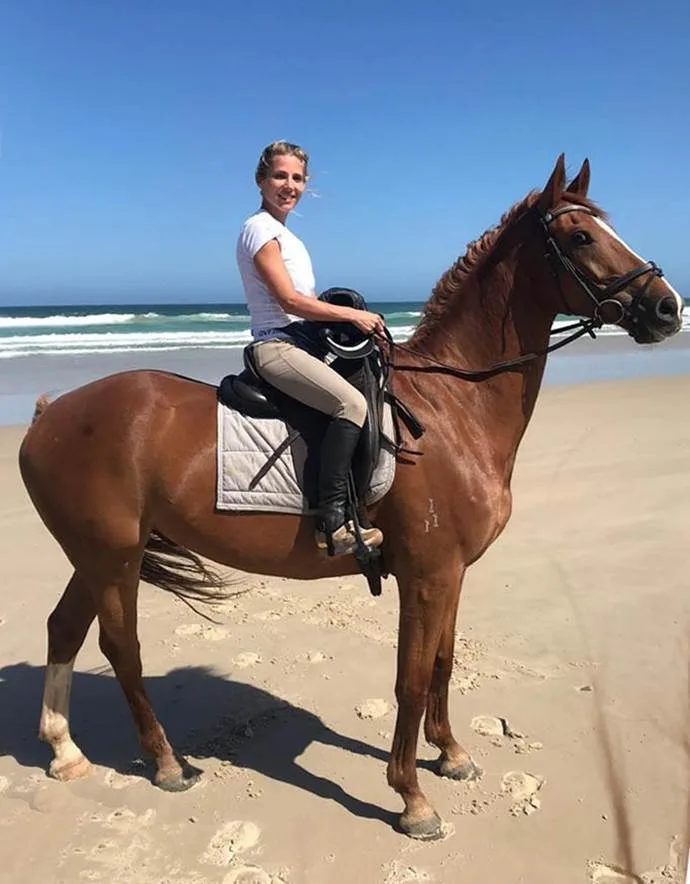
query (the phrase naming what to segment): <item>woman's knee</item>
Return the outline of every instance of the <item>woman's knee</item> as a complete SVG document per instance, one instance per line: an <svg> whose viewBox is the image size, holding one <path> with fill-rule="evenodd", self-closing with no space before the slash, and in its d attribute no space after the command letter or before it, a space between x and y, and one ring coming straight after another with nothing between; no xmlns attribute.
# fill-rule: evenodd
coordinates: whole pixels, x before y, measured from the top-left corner
<svg viewBox="0 0 690 884"><path fill-rule="evenodd" d="M345 419L363 428L367 416L367 404L364 396L358 390L353 387L352 394L348 395L347 399L341 402L341 408L334 417Z"/></svg>

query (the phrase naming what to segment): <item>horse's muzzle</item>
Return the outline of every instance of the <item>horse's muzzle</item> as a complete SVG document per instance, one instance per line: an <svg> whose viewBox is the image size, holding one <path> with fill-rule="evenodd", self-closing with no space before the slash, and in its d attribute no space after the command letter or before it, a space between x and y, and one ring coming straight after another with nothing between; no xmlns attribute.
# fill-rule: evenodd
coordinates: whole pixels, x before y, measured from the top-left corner
<svg viewBox="0 0 690 884"><path fill-rule="evenodd" d="M652 301L648 300L641 305L632 322L628 326L628 330L631 336L637 343L644 344L660 342L680 331L682 324L681 312L677 298L671 295Z"/></svg>
<svg viewBox="0 0 690 884"><path fill-rule="evenodd" d="M683 309L679 306L678 299L672 295L667 295L656 302L654 310L656 316L659 322L662 326L668 326L671 334L679 330L682 324L681 314Z"/></svg>

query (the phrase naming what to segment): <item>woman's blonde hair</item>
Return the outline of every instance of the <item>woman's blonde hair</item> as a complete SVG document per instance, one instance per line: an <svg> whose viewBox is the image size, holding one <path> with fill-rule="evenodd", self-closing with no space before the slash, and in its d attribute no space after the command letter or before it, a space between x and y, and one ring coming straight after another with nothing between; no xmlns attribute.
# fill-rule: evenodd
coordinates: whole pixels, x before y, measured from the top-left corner
<svg viewBox="0 0 690 884"><path fill-rule="evenodd" d="M307 153L303 148L298 145L281 140L273 142L265 147L260 156L257 166L255 176L256 183L259 185L269 174L274 157L279 156L294 156L303 162L304 165L305 177L308 177L308 166L309 158Z"/></svg>

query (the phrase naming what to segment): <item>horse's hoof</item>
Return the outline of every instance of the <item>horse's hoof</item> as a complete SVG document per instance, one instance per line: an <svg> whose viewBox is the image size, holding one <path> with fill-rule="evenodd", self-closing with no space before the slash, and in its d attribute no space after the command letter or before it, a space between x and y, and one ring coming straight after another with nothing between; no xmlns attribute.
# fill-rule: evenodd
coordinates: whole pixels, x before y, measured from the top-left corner
<svg viewBox="0 0 690 884"><path fill-rule="evenodd" d="M411 819L405 812L400 818L400 828L403 833L416 840L430 841L442 839L447 835L447 828L437 813L433 812L431 816L423 819Z"/></svg>
<svg viewBox="0 0 690 884"><path fill-rule="evenodd" d="M66 782L89 776L92 772L92 768L91 764L85 756L79 755L78 757L59 763L55 758L51 763L48 770L48 775L53 778L59 781Z"/></svg>
<svg viewBox="0 0 690 884"><path fill-rule="evenodd" d="M188 790L199 781L200 776L197 774L187 777L181 773L175 774L167 774L163 775L159 773L154 777L154 784L158 787L167 792L182 792Z"/></svg>
<svg viewBox="0 0 690 884"><path fill-rule="evenodd" d="M459 763L442 757L437 761L437 771L441 776L459 781L473 782L479 780L483 775L483 769L480 767L468 756L468 758Z"/></svg>
<svg viewBox="0 0 690 884"><path fill-rule="evenodd" d="M194 767L188 763L183 761L180 767L166 770L158 770L154 778L154 784L163 790L169 792L182 792L188 790L198 782L201 776L202 772L199 768Z"/></svg>

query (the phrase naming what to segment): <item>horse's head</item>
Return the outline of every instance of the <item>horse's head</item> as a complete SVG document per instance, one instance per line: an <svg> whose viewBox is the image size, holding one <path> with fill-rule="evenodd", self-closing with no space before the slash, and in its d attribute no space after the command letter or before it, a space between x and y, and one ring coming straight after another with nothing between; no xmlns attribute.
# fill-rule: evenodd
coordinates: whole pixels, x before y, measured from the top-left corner
<svg viewBox="0 0 690 884"><path fill-rule="evenodd" d="M560 155L550 178L535 205L539 223L547 245L547 255L557 282L555 292L559 299L556 311L596 318L621 326L639 343L658 342L680 330L683 300L664 278L661 270L652 262L647 262L633 251L613 230L597 207L587 199L590 174L589 161L585 160L577 176L568 185L566 181L564 155Z"/></svg>

